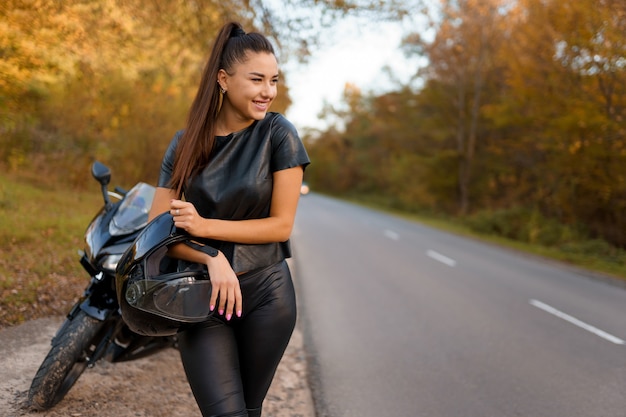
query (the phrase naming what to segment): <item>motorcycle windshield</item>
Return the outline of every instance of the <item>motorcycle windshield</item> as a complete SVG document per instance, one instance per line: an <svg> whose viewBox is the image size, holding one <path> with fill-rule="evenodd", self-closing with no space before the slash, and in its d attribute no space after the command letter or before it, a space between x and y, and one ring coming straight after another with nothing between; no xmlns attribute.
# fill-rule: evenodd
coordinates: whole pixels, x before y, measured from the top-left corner
<svg viewBox="0 0 626 417"><path fill-rule="evenodd" d="M148 220L148 213L151 206L155 191L154 187L145 183L138 183L126 194L111 222L109 225L109 233L113 236L125 235L133 232L145 226Z"/></svg>

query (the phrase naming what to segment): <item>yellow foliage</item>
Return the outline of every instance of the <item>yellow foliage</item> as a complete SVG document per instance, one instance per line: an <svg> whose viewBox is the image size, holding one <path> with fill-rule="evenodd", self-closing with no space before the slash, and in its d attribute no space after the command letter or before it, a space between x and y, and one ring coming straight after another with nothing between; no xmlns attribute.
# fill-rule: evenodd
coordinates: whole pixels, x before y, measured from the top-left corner
<svg viewBox="0 0 626 417"><path fill-rule="evenodd" d="M575 154L576 153L580 150L582 146L582 141L580 140L578 140L574 142L569 146L569 151L571 154Z"/></svg>
<svg viewBox="0 0 626 417"><path fill-rule="evenodd" d="M15 172L19 170L23 166L26 161L26 154L20 149L16 149L14 148L9 151L8 163L10 172Z"/></svg>
<svg viewBox="0 0 626 417"><path fill-rule="evenodd" d="M194 16L191 3L180 0L161 1L148 4L141 1L122 2L113 0L69 1L40 0L27 2L14 0L8 0L0 12L0 48L3 52L3 58L0 62L0 89L11 96L25 93L33 81L47 85L54 85L79 76L85 71L101 74L116 72L131 80L150 72L166 71L180 79L179 83L186 84L203 59L205 51L189 39L190 33L180 33L189 30L189 24L197 33L212 31L212 27L204 25L209 17L216 28L220 19L216 8L201 19L203 26L199 24L200 19ZM212 2L206 2L203 7L211 7Z"/></svg>

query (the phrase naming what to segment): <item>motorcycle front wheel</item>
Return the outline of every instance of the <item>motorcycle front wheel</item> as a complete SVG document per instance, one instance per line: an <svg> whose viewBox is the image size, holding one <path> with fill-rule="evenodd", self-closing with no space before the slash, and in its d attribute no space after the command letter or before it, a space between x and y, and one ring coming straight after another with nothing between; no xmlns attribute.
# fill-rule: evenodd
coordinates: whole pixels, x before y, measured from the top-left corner
<svg viewBox="0 0 626 417"><path fill-rule="evenodd" d="M27 405L29 409L41 411L49 409L61 401L78 379L89 364L92 356L100 341L104 322L90 317L80 309L74 318L66 320L52 341L52 346L36 374L31 384L28 395Z"/></svg>

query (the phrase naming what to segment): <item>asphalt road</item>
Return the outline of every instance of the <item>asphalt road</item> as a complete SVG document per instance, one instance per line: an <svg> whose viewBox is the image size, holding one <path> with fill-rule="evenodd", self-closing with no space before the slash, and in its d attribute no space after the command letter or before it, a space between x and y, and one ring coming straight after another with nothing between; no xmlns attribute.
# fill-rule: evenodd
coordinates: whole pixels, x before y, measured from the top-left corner
<svg viewBox="0 0 626 417"><path fill-rule="evenodd" d="M311 193L301 199L292 241L298 273L299 297L306 347L311 357L312 387L319 417L428 417L497 417L518 416L531 417L626 417L626 290L571 268L445 233L387 215Z"/></svg>

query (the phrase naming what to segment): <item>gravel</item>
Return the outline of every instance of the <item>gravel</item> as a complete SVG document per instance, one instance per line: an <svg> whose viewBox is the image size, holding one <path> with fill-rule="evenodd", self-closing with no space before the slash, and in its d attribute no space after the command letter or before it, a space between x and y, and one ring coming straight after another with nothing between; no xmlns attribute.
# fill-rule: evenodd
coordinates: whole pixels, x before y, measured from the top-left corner
<svg viewBox="0 0 626 417"><path fill-rule="evenodd" d="M44 412L31 412L23 408L31 380L48 351L50 340L62 322L62 316L33 320L20 325L0 330L0 416L7 417L27 416L32 417L78 417L89 416L112 417L182 417L201 416L184 375L178 352L174 349L169 349L149 357L130 362L115 364L100 360L93 368L87 369L67 395L56 407ZM311 393L307 381L307 368L301 330L297 327L281 363L264 404L264 417L315 417Z"/></svg>

